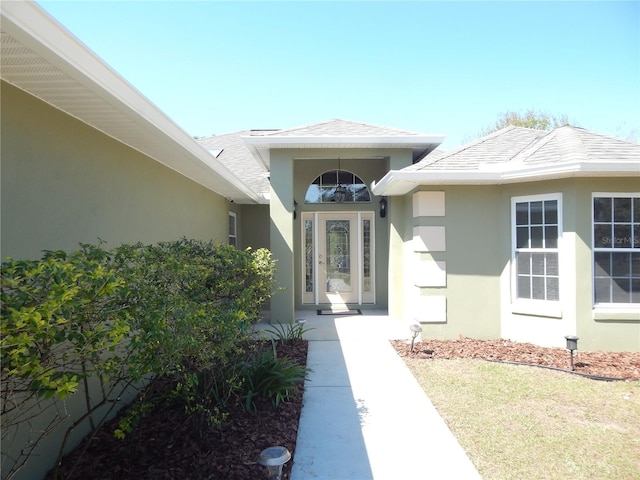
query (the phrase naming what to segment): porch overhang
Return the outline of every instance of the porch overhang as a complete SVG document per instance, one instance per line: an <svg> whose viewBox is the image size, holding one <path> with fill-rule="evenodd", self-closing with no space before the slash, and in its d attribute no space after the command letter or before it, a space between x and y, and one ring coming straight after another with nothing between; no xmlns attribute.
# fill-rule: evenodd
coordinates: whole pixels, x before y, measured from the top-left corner
<svg viewBox="0 0 640 480"><path fill-rule="evenodd" d="M497 185L539 181L577 177L640 177L640 165L634 161L606 162L575 161L554 165L534 166L516 166L509 168L502 166L494 166L471 170L391 170L378 182L372 183L372 193L379 196L399 196L407 194L419 186L452 185Z"/></svg>
<svg viewBox="0 0 640 480"><path fill-rule="evenodd" d="M275 149L411 149L413 153L413 163L418 162L441 144L445 137L444 135L430 135L420 136L416 135L406 136L305 136L288 136L267 135L263 136L242 136L243 141L252 154L263 163L266 168L270 169L270 150Z"/></svg>

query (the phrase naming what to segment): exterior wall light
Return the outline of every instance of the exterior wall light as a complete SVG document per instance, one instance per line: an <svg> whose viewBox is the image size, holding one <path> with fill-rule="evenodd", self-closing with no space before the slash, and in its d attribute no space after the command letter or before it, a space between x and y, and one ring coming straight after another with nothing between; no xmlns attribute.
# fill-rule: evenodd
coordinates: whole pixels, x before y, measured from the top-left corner
<svg viewBox="0 0 640 480"><path fill-rule="evenodd" d="M422 327L416 324L412 324L410 327L411 334L412 338L411 343L411 352L413 352L414 344L415 340L419 334L423 331Z"/></svg>
<svg viewBox="0 0 640 480"><path fill-rule="evenodd" d="M298 205L297 200L296 202L294 198L293 207L293 219L295 220L297 217L297 207Z"/></svg>
<svg viewBox="0 0 640 480"><path fill-rule="evenodd" d="M565 336L566 342L566 347L569 351L570 349L571 361L571 370L575 372L574 363L574 350L578 350L577 343L578 339L580 339L576 336Z"/></svg>
<svg viewBox="0 0 640 480"><path fill-rule="evenodd" d="M379 213L381 218L385 218L386 217L387 205L387 199L384 197L382 197L379 203L380 209Z"/></svg>
<svg viewBox="0 0 640 480"><path fill-rule="evenodd" d="M290 460L291 454L287 448L282 446L273 446L262 451L257 462L266 467L268 471L269 479L272 480L280 480L281 478L284 464Z"/></svg>

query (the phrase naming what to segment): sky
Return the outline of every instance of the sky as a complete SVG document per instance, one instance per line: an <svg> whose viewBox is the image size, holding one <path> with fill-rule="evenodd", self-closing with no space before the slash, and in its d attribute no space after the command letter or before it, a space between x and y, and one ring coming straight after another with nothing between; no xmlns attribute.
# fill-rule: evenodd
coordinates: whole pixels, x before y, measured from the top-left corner
<svg viewBox="0 0 640 480"><path fill-rule="evenodd" d="M339 118L428 134L445 134L444 150L474 139L504 112L533 110L556 116L566 115L570 123L606 135L640 141L640 1L537 2L335 1L252 2L236 1L38 1L41 6L190 135L198 137L249 129L288 128Z"/></svg>

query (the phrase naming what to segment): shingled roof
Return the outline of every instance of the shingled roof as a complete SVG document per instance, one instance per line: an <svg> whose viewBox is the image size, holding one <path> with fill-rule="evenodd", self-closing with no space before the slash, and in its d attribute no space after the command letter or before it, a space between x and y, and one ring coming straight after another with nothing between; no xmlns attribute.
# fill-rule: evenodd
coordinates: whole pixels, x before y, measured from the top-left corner
<svg viewBox="0 0 640 480"><path fill-rule="evenodd" d="M425 135L420 133L375 125L335 118L323 122L281 130L274 130L252 131L251 135L258 136L297 137L402 137L420 137Z"/></svg>
<svg viewBox="0 0 640 480"><path fill-rule="evenodd" d="M417 162L441 144L444 139L444 135L432 135L339 119L332 119L324 122L282 130L262 130L252 131L244 139L245 144L252 154L268 168L270 164L270 150L275 149L285 149L289 148L302 149L330 148L349 149L389 149L396 148L411 149L413 153L413 161Z"/></svg>
<svg viewBox="0 0 640 480"><path fill-rule="evenodd" d="M605 177L628 176L640 176L640 144L599 134L577 127L567 125L551 131L546 131L510 126L448 152L434 151L416 164L403 169L389 172L372 188L375 195L404 195L419 185L458 184L498 184L580 176L601 176Z"/></svg>
<svg viewBox="0 0 640 480"><path fill-rule="evenodd" d="M242 179L244 183L263 199L262 203L268 203L270 188L268 177L269 173L265 166L254 157L244 144L243 137L251 134L251 131L246 130L232 133L201 138L197 139L198 143L206 149L221 163L235 175Z"/></svg>
<svg viewBox="0 0 640 480"><path fill-rule="evenodd" d="M602 135L580 128L567 125L551 131L545 131L513 126L509 126L442 155L434 159L429 155L420 162L405 170L479 170L489 168L510 168L523 165L550 165L562 163L595 161L600 163L615 162L637 162L640 170L640 144Z"/></svg>

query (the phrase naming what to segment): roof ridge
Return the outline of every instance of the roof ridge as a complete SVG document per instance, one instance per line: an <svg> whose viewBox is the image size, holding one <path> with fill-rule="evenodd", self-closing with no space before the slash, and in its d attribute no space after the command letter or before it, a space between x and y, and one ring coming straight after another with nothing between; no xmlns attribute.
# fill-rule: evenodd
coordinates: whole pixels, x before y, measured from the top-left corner
<svg viewBox="0 0 640 480"><path fill-rule="evenodd" d="M266 133L262 136L273 136L284 135L301 130L315 128L333 123L340 122L367 128L374 128L387 131L392 132L406 136L406 135L417 136L426 135L425 133L415 132L417 131L403 129L358 121L335 117L324 121L302 125L298 126Z"/></svg>
<svg viewBox="0 0 640 480"><path fill-rule="evenodd" d="M402 129L394 127L386 126L374 123L368 123L357 121L339 118L335 118L332 120L336 120L356 124L369 127L373 127L388 130L394 131L399 133L417 135L423 135L425 134L412 130Z"/></svg>
<svg viewBox="0 0 640 480"><path fill-rule="evenodd" d="M531 158L538 150L555 138L555 130L547 131L535 129L531 129L526 127L518 127L520 128L539 131L543 134L537 137L536 137L509 159L507 163L524 162L527 158Z"/></svg>
<svg viewBox="0 0 640 480"><path fill-rule="evenodd" d="M589 156L584 143L572 126L566 125L557 128L553 131L558 139L558 152L561 158L561 160L568 159L583 161L589 160Z"/></svg>
<svg viewBox="0 0 640 480"><path fill-rule="evenodd" d="M575 133L579 135L582 131L582 133L600 137L625 143L636 146L640 145L640 143L634 141L600 133L581 127L570 125L564 125L570 127L575 131ZM557 128L562 128L561 126Z"/></svg>
<svg viewBox="0 0 640 480"><path fill-rule="evenodd" d="M334 119L325 120L320 122L310 123L303 125L277 130L264 135L266 136L279 134L285 133L311 127L327 124L335 120L339 120L334 118Z"/></svg>

